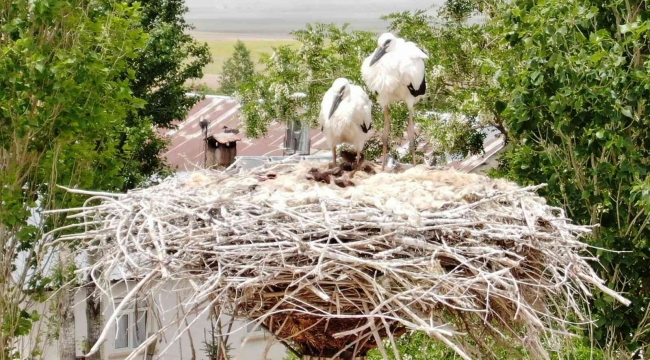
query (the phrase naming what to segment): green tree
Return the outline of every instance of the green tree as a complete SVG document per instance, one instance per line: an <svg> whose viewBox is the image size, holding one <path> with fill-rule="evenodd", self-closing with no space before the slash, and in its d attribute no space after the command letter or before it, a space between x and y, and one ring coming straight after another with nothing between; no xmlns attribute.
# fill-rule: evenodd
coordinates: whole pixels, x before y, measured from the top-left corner
<svg viewBox="0 0 650 360"><path fill-rule="evenodd" d="M255 66L251 58L249 50L242 41L239 40L235 43L233 56L225 61L221 74L221 78L220 91L228 95L234 94L239 88L241 86L250 82L255 74Z"/></svg>
<svg viewBox="0 0 650 360"><path fill-rule="evenodd" d="M141 26L148 36L145 46L137 51L137 56L129 61L129 67L124 72L124 78L133 77L130 86L133 96L146 101L143 107L130 111L127 121L128 133L123 136L120 148L128 160L122 172L126 179L123 190L134 188L154 174L166 172L167 167L159 153L168 145L165 141L150 125L160 128L170 128L174 126L174 121L184 119L189 111L201 98L186 96L190 89L186 84L188 80L203 77L203 67L212 61L210 51L206 43L199 43L187 33L193 27L185 21L184 16L187 11L184 0L143 0L138 2L141 7ZM129 0L133 5L136 1Z"/></svg>
<svg viewBox="0 0 650 360"><path fill-rule="evenodd" d="M589 241L598 260L593 265L611 288L623 293L633 301L629 308L615 303L608 297L596 292L592 300L596 320L595 337L612 355L620 346L636 347L650 344L650 269L646 263L650 252L650 177L650 118L646 106L650 93L650 69L648 39L650 32L650 13L647 2L633 0L613 1L517 0L511 8L504 9L499 32L503 36L502 41L512 47L516 65L504 70L498 80L509 95L503 117L508 128L512 144L498 173L523 184L548 183L548 187L541 192L550 202L566 209L568 217L581 224L599 224ZM598 249L611 249L625 252L611 252Z"/></svg>
<svg viewBox="0 0 650 360"><path fill-rule="evenodd" d="M398 338L395 342L402 359L407 358L413 360L426 360L430 359L455 360L460 358L453 350L422 332L414 332ZM599 350L590 348L589 343L582 338L576 338L574 339L567 339L562 347L554 352L551 352L551 358L555 360L564 359L569 360L605 360L605 358ZM490 350L493 354L485 354L485 358L494 358L504 360L517 360L535 357L527 356L524 351L518 352L506 351L507 346L503 346L498 342L494 342ZM368 360L383 360L381 353L377 349L373 349L368 354ZM399 359L387 340L384 345L390 360ZM493 342L488 335L480 341Z"/></svg>
<svg viewBox="0 0 650 360"><path fill-rule="evenodd" d="M61 276L41 272L47 260L45 242L53 239L42 235L65 221L61 216L39 216L42 210L80 205L83 199L59 189L56 185L119 191L125 184L121 174L126 162L119 148L125 133L127 142L131 140L126 119L131 109L144 107L144 102L134 97L130 85L135 73L127 72L129 60L136 56L136 50L144 46L146 38L140 27L139 6L118 2L63 0L54 2L17 0L0 4L0 85L0 250L0 359L31 356L17 353L16 339L28 333L38 314L31 312L30 307L44 289L65 282L69 277L68 271L60 271ZM69 269L71 264L60 264L61 268ZM67 359L68 349L61 349Z"/></svg>
<svg viewBox="0 0 650 360"><path fill-rule="evenodd" d="M386 350L389 360L404 359L415 360L427 360L431 359L444 360L457 360L462 358L447 346L432 338L423 332L413 332L396 339L395 341L400 357L396 356L395 352L388 340L384 341L384 347ZM564 346L557 351L551 354L551 359L556 360L564 359L567 360L601 360L612 359L612 357L605 357L602 351L592 348L589 343L582 338L575 338L573 339L567 339ZM494 352L493 357L504 360L518 360L528 358L525 353L510 353L505 351L497 344L490 349ZM385 360L379 349L373 349L368 352L367 357L368 360ZM284 360L301 360L296 356L290 352L285 356Z"/></svg>

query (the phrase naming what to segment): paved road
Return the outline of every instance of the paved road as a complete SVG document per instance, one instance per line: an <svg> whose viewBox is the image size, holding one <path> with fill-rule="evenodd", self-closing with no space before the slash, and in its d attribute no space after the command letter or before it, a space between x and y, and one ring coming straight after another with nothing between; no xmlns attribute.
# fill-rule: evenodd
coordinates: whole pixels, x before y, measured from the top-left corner
<svg viewBox="0 0 650 360"><path fill-rule="evenodd" d="M378 18L382 15L409 10L428 9L439 6L444 0L310 0L187 0L187 4L190 10L186 17L188 21L194 24L198 31L225 33L245 33L252 34L285 35L293 30L303 28L306 23L318 22L343 24L350 23L351 28L375 31L384 30L387 24Z"/></svg>

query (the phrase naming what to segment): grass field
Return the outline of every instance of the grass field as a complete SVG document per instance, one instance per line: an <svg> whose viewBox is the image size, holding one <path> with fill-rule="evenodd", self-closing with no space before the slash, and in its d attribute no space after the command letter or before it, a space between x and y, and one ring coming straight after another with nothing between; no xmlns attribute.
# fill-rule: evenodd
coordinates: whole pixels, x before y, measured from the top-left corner
<svg viewBox="0 0 650 360"><path fill-rule="evenodd" d="M234 46L237 40L241 40L251 52L251 57L254 63L258 64L260 57L262 53L271 53L274 47L286 45L298 47L299 43L288 36L279 36L260 34L244 34L222 33L191 31L190 35L200 42L206 42L210 49L214 61L204 68L204 77L201 79L188 81L188 85L192 87L203 85L214 90L219 88L220 80L220 76L224 62L231 57L234 51ZM257 65L258 69L261 66Z"/></svg>
<svg viewBox="0 0 650 360"><path fill-rule="evenodd" d="M204 74L220 74L222 69L223 64L228 58L232 56L236 39L226 39L222 40L218 39L211 39L209 40L201 40L207 42L213 57L213 62L207 65L204 70ZM242 39L246 46L251 52L252 59L257 65L262 53L271 53L273 48L284 45L299 46L297 41L286 39Z"/></svg>

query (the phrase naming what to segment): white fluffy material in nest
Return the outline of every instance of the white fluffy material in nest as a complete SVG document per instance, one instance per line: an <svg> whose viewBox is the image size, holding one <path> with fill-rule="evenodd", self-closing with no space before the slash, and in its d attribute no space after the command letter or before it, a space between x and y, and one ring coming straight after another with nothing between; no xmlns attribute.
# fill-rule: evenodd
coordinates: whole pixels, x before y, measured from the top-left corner
<svg viewBox="0 0 650 360"><path fill-rule="evenodd" d="M548 358L542 339L545 333L566 335L569 317L589 321L580 309L591 288L597 288L627 305L628 301L605 286L583 257L587 246L578 240L592 229L571 224L561 209L549 206L533 192L540 187L521 188L510 182L447 170L434 170L421 166L399 173L366 174L359 171L351 180L355 185L343 188L306 179L311 167L324 168L325 164L299 163L277 163L240 173L200 172L168 179L158 186L118 195L83 193L95 195L76 217L85 220L79 225L87 231L63 236L57 241L80 240L80 250L100 253L95 268L105 274L95 280L98 289L110 289L110 269L121 268L142 281L124 299L125 306L134 300L135 293L154 292L169 281L187 280L193 287L183 304L184 312L199 312L211 300L222 310L263 323L270 331L306 355L341 356L363 355L374 346L386 353L381 340L410 329L423 331L455 350L464 358L497 358L485 336L506 347L526 350L531 357Z"/></svg>
<svg viewBox="0 0 650 360"><path fill-rule="evenodd" d="M356 186L341 188L333 184L325 184L306 179L306 175L311 168L326 170L327 164L302 162L295 166L295 171L283 174L271 181L262 181L254 177L243 179L237 178L216 183L214 178L203 172L193 173L187 182L182 183L184 188L205 192L212 195L257 186L251 193L251 201L257 203L271 203L280 208L293 207L321 200L349 200L361 205L377 207L394 215L408 219L409 223L414 226L422 226L422 219L420 213L424 211L435 211L444 206L470 203L480 197L491 196L500 192L508 192L518 190L518 185L499 179L492 179L480 175L463 173L452 170L434 171L424 166L411 168L401 173L380 173L373 175L358 171L351 180ZM536 201L544 201L543 198L532 198Z"/></svg>

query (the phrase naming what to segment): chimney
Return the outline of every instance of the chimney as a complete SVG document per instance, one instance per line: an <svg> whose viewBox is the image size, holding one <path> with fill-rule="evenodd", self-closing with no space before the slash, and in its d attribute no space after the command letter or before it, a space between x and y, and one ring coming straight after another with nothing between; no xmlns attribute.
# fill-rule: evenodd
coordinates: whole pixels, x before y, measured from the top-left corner
<svg viewBox="0 0 650 360"><path fill-rule="evenodd" d="M226 168L233 163L237 154L237 142L242 140L241 136L233 133L220 133L222 134L211 135L205 140L207 144L206 168L218 169L221 168Z"/></svg>

